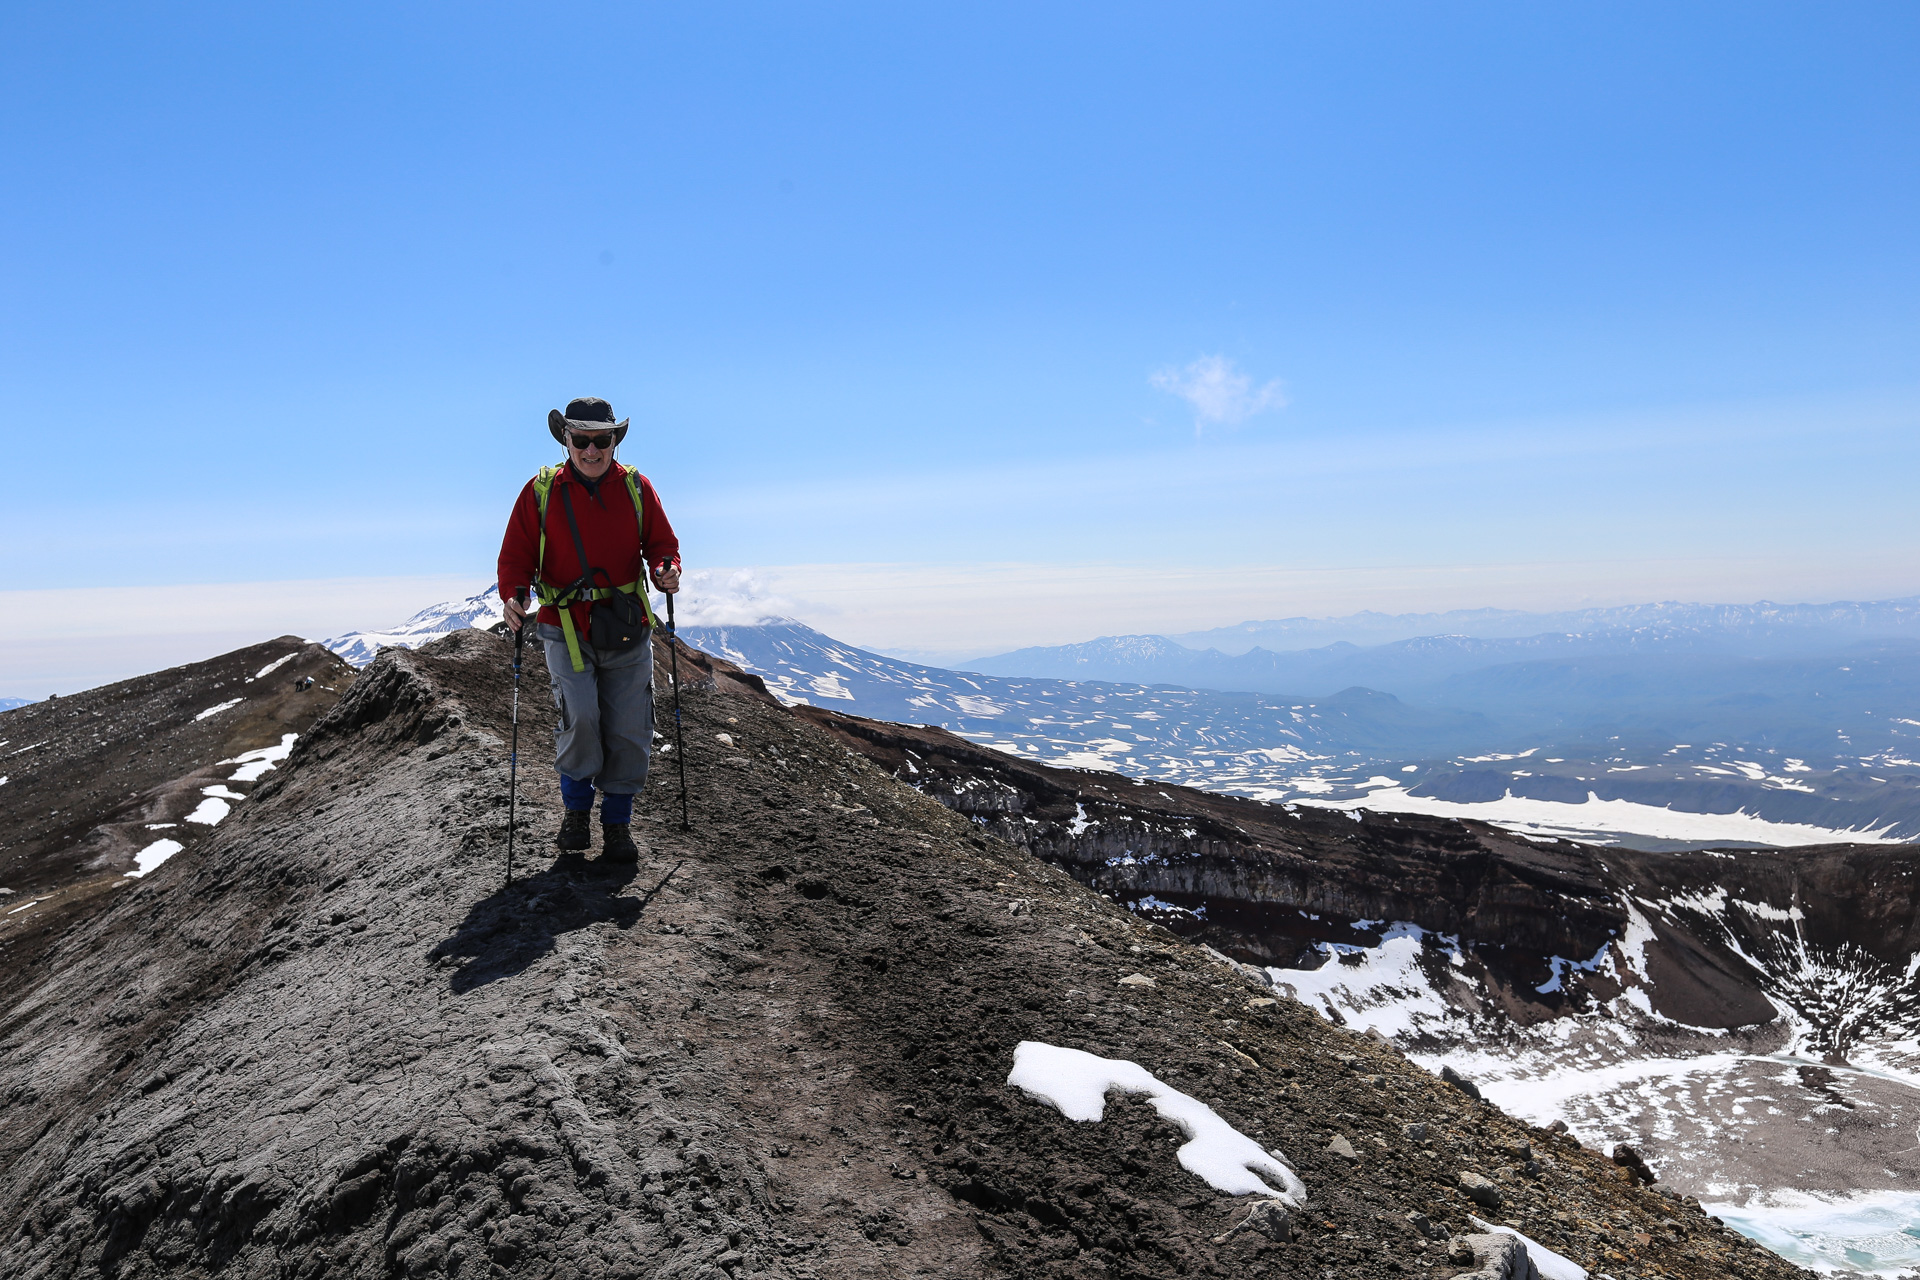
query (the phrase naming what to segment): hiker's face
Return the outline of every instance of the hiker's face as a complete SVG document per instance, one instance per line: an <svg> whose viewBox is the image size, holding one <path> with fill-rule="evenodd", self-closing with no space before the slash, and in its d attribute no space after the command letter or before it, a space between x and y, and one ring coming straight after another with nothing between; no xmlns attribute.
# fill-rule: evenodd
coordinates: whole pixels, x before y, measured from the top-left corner
<svg viewBox="0 0 1920 1280"><path fill-rule="evenodd" d="M596 479L608 470L612 457L612 446L599 447L597 440L605 438L605 434L593 435L569 433L568 448L571 461L579 473L591 479ZM577 441L586 441L583 448Z"/></svg>

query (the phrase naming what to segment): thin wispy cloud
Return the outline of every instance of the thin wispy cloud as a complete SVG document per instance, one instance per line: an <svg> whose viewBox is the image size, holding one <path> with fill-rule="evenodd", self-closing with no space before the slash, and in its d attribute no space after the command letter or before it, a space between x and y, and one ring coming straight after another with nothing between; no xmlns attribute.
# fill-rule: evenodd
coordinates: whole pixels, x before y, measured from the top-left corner
<svg viewBox="0 0 1920 1280"><path fill-rule="evenodd" d="M1154 372L1150 378L1151 385L1188 401L1195 413L1195 433L1200 436L1208 426L1235 426L1260 413L1284 407L1287 402L1281 382L1274 380L1256 387L1251 377L1238 370L1231 359L1220 355L1199 357L1182 368L1167 368Z"/></svg>

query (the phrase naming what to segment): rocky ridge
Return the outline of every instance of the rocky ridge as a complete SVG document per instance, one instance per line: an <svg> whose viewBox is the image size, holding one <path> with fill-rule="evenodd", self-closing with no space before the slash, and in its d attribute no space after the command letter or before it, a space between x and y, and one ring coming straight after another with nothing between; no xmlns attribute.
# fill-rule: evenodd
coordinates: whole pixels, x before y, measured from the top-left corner
<svg viewBox="0 0 1920 1280"><path fill-rule="evenodd" d="M1609 1275L1788 1276L1796 1270L1561 1134L1529 1128L1409 1063L1388 1044L1335 1027L1234 964L1147 922L873 766L718 663L683 654L693 830L677 830L672 785L649 787L640 822L649 846L637 868L544 850L558 807L551 773L528 769L521 876L504 886L506 644L471 630L416 650L383 653L228 822L52 943L10 990L0 1021L0 1232L15 1275L882 1277L889 1276L1459 1275L1497 1264L1474 1217L1502 1223ZM1292 1163L1310 1198L1284 1212L1214 1190L1175 1163L1181 1132L1136 1097L1114 1095L1100 1123L1078 1123L1006 1082L1015 1047L1031 1040L1139 1063ZM544 697L522 698L524 747L550 723Z"/></svg>
<svg viewBox="0 0 1920 1280"><path fill-rule="evenodd" d="M0 904L0 976L15 973L41 946L100 909L106 896L127 886L140 852L163 840L191 850L253 789L295 737L333 707L355 673L326 650L291 635L199 662L0 712Z"/></svg>

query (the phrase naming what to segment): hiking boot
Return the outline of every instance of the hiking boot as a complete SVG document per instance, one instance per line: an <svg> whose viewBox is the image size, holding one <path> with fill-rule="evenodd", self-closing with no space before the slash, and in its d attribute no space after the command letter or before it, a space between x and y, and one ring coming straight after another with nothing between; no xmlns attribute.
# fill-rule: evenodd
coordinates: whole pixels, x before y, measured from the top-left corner
<svg viewBox="0 0 1920 1280"><path fill-rule="evenodd" d="M637 862L639 849L632 836L630 823L610 824L602 823L602 861L628 863Z"/></svg>
<svg viewBox="0 0 1920 1280"><path fill-rule="evenodd" d="M572 851L583 850L590 848L590 810L565 810L556 841L559 849Z"/></svg>

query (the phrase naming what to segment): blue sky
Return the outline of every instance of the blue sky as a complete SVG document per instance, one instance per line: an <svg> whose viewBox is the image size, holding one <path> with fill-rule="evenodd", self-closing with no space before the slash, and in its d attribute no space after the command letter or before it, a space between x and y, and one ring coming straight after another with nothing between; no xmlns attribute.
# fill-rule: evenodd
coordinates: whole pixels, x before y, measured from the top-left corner
<svg viewBox="0 0 1920 1280"><path fill-rule="evenodd" d="M1920 540L1910 490L1920 456L1920 10L1911 5L551 5L105 6L80 3L0 12L0 448L12 487L0 561L19 587L263 583L261 623L305 579L485 578L512 493L553 450L542 418L573 394L603 394L636 424L623 455L656 478L697 566L756 567L767 581L801 583L854 640L939 650L948 624L832 603L834 567L935 566L988 601L1005 564L1045 578L1248 569L1245 590L1219 589L1192 626L1333 609L1333 598L1261 586L1288 572L1374 583L1355 607L1555 606L1583 599L1909 594L1920 590ZM1042 608L1003 627L1011 645L1133 628L1121 586L1101 608ZM1175 391L1209 369L1246 385L1208 420Z"/></svg>

